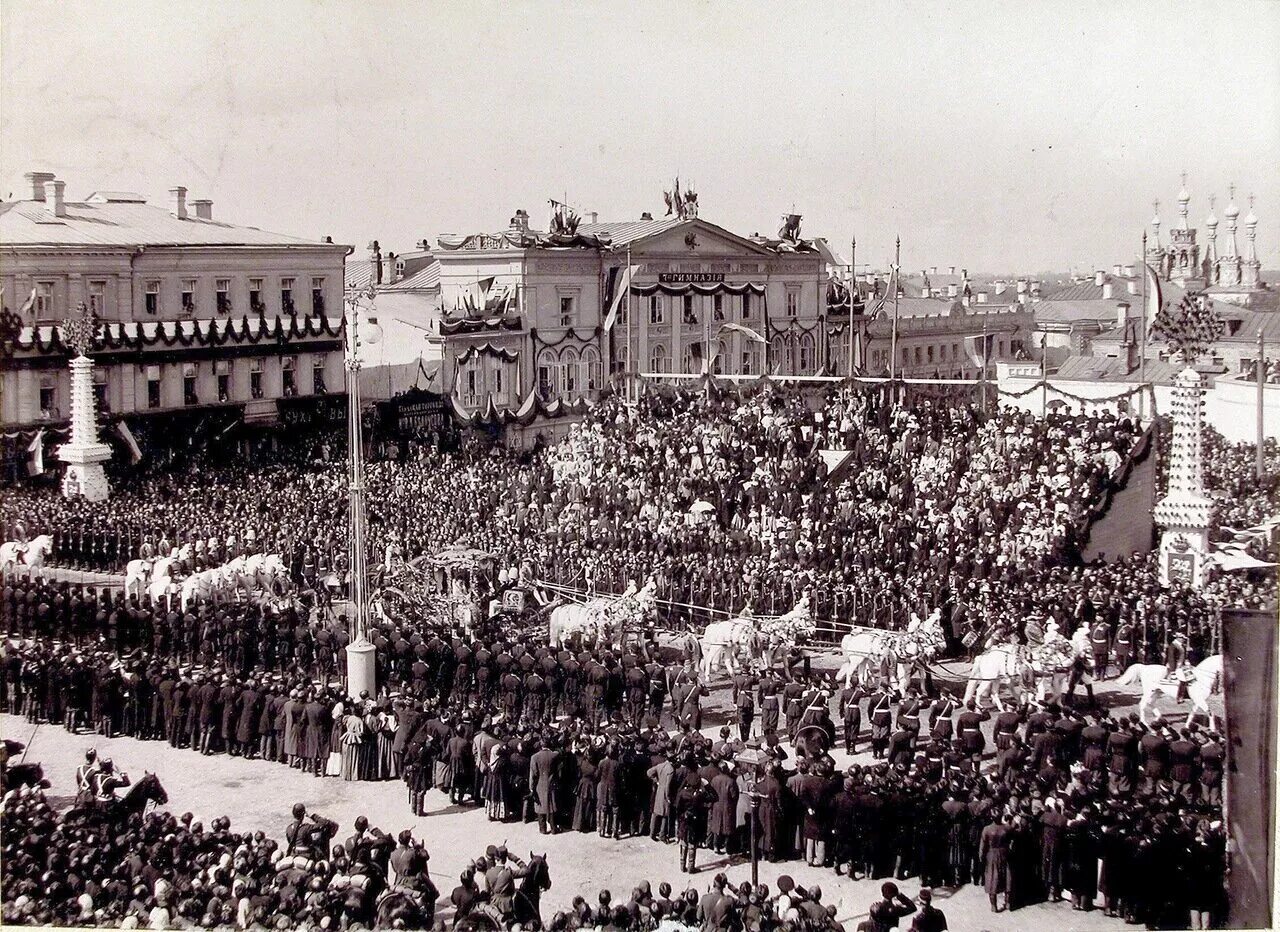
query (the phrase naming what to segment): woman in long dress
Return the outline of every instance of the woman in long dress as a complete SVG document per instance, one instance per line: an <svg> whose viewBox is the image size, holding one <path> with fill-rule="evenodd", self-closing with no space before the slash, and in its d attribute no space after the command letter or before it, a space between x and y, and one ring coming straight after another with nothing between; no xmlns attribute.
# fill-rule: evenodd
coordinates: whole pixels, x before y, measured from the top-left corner
<svg viewBox="0 0 1280 932"><path fill-rule="evenodd" d="M389 701L384 701L379 710L379 727L376 738L377 752L379 765L380 779L399 779L400 773L396 765L392 750L397 722L395 715L391 709Z"/></svg>
<svg viewBox="0 0 1280 932"><path fill-rule="evenodd" d="M332 711L332 726L330 730L329 752L324 772L325 776L341 776L341 760L342 738L345 731L345 717L344 706L343 702L337 702Z"/></svg>
<svg viewBox="0 0 1280 932"><path fill-rule="evenodd" d="M343 717L343 731L341 739L341 750L342 758L341 773L343 780L348 782L360 779L359 769L361 752L365 737L364 719L355 709Z"/></svg>

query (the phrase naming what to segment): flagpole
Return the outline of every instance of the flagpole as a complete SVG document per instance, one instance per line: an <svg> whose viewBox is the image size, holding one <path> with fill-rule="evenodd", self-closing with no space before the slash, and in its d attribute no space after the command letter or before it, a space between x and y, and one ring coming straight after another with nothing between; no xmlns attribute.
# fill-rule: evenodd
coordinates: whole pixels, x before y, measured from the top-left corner
<svg viewBox="0 0 1280 932"><path fill-rule="evenodd" d="M1139 414L1141 418L1145 419L1145 407L1147 390L1146 383L1146 339L1148 324L1146 317L1148 311L1147 304L1147 234L1145 228L1142 237L1142 306L1140 344L1140 375Z"/></svg>
<svg viewBox="0 0 1280 932"><path fill-rule="evenodd" d="M899 302L898 298L899 286L897 279L898 270L900 265L900 236L897 236L895 244L895 263L891 280L894 291L894 311L891 330L890 362L889 373L891 382L896 378L896 352L898 333L899 309Z"/></svg>
<svg viewBox="0 0 1280 932"><path fill-rule="evenodd" d="M631 286L630 282L631 270L631 246L628 242L627 249L627 266L625 303L627 315L627 348L624 367L624 378L627 388L627 395L630 400L635 401L633 388L639 388L632 385L633 377L632 373L637 371L633 364L632 355L633 350L632 341L633 334L632 313L632 307L630 299Z"/></svg>
<svg viewBox="0 0 1280 932"><path fill-rule="evenodd" d="M855 357L854 346L854 320L853 307L857 287L856 276L856 237L852 237L851 242L851 254L849 288L848 339L848 367L847 374L851 379L854 374Z"/></svg>

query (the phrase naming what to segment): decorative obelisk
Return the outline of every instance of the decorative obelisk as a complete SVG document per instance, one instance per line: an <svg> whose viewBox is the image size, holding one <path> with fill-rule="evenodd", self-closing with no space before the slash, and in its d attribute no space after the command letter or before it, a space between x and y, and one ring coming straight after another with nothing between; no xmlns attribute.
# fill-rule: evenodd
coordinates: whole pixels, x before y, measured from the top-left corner
<svg viewBox="0 0 1280 932"><path fill-rule="evenodd" d="M1204 493L1202 470L1203 387L1201 375L1190 365L1176 376L1172 402L1172 448L1169 454L1168 494L1155 506L1154 518L1163 528L1159 550L1161 577L1163 585L1188 585L1199 587L1204 580L1204 570L1209 551L1209 528L1214 504Z"/></svg>
<svg viewBox="0 0 1280 932"><path fill-rule="evenodd" d="M111 458L111 448L98 440L93 377L94 362L87 356L98 325L82 302L74 314L61 322L62 341L74 354L70 362L71 384L71 439L59 447L56 456L67 465L61 486L65 498L81 496L94 503L109 498L110 488L102 464Z"/></svg>

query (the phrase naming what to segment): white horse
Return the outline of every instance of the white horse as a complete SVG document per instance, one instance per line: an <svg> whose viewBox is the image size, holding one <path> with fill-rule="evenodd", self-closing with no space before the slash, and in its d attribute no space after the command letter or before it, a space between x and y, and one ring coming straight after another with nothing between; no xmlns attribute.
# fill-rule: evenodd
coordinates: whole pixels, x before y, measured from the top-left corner
<svg viewBox="0 0 1280 932"><path fill-rule="evenodd" d="M893 652L897 638L897 632L865 628L860 628L841 638L841 651L846 661L837 673L838 677L843 679L846 688L850 687L855 679L865 684L873 666L879 665Z"/></svg>
<svg viewBox="0 0 1280 932"><path fill-rule="evenodd" d="M152 568L156 561L152 558L141 558L128 561L125 574L124 593L127 599L132 593L140 597L149 585Z"/></svg>
<svg viewBox="0 0 1280 932"><path fill-rule="evenodd" d="M216 601L218 595L222 592L224 585L224 577L220 567L206 570L187 576L182 582L180 592L180 603L184 613L193 599Z"/></svg>
<svg viewBox="0 0 1280 932"><path fill-rule="evenodd" d="M53 550L53 541L51 535L43 534L31 539L25 546L18 541L11 541L0 544L0 578L7 578L11 572L17 578L19 565L24 566L28 577L37 575L43 580L43 567L45 559Z"/></svg>
<svg viewBox="0 0 1280 932"><path fill-rule="evenodd" d="M708 681L713 673L723 667L731 676L736 673L738 658L741 653L745 662L758 654L762 641L755 618L734 618L707 624L700 641L701 653L700 671L704 681Z"/></svg>
<svg viewBox="0 0 1280 932"><path fill-rule="evenodd" d="M1142 688L1142 697L1139 704L1139 714L1144 724L1148 722L1148 714L1157 695L1175 698L1178 690L1178 678L1169 678L1166 665L1161 664L1132 664L1116 681L1116 686L1127 686L1139 683ZM1188 726L1197 713L1203 713L1208 719L1211 731L1215 726L1215 718L1208 704L1208 699L1219 687L1223 670L1223 658L1220 653L1207 658L1191 669L1190 676L1186 679L1188 696L1193 704L1187 719Z"/></svg>
<svg viewBox="0 0 1280 932"><path fill-rule="evenodd" d="M608 612L609 602L604 599L595 599L584 603L570 603L557 606L552 610L548 623L548 633L551 646L560 648L578 634L585 639L598 638L607 633L609 625Z"/></svg>
<svg viewBox="0 0 1280 932"><path fill-rule="evenodd" d="M172 571L178 560L177 555L154 560L150 569L146 591L153 605L159 604L162 598L165 602L166 608L170 608L172 596L178 589L177 585L172 576Z"/></svg>
<svg viewBox="0 0 1280 932"><path fill-rule="evenodd" d="M989 694L996 708L1003 712L1004 706L1000 694L1000 685L1008 685L1013 693L1015 701L1020 703L1024 678L1031 672L1031 667L1018 644L1004 643L992 647L974 659L963 702L976 701L980 707L984 698Z"/></svg>
<svg viewBox="0 0 1280 932"><path fill-rule="evenodd" d="M280 555L263 553L245 557L240 569L238 582L243 583L247 591L252 592L254 584L262 588L269 588L276 579L289 576L288 569Z"/></svg>

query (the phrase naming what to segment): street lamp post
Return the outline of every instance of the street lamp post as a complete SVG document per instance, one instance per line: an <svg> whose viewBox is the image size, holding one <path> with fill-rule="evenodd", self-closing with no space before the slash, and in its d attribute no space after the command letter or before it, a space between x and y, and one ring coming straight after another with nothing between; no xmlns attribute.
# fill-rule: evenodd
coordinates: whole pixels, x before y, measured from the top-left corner
<svg viewBox="0 0 1280 932"><path fill-rule="evenodd" d="M758 886L759 849L758 844L758 817L762 796L756 789L760 775L761 768L768 759L768 755L760 748L758 739L753 739L746 747L735 755L734 761L742 771L746 785L746 792L750 801L750 823L749 827L751 868L751 882L753 887Z"/></svg>
<svg viewBox="0 0 1280 932"><path fill-rule="evenodd" d="M361 316L371 310L374 292L370 291L349 293L345 299L347 312L345 354L345 366L347 374L349 446L349 521L352 618L349 644L346 649L348 695L358 699L362 693L371 696L376 695L376 650L368 635L368 615L369 603L366 553L365 478L363 452L362 410L359 375L362 368L361 347L379 342L381 330L372 318L364 322L364 332L361 336Z"/></svg>

